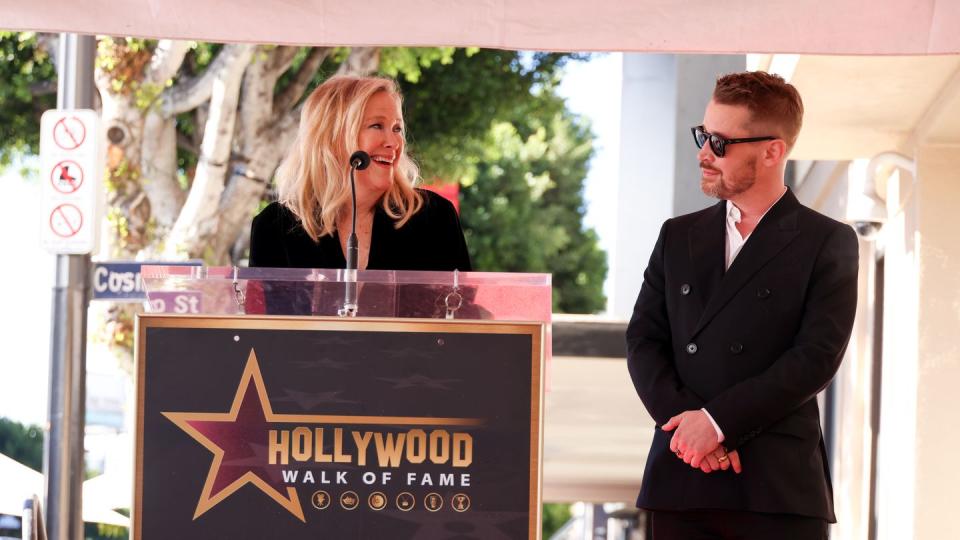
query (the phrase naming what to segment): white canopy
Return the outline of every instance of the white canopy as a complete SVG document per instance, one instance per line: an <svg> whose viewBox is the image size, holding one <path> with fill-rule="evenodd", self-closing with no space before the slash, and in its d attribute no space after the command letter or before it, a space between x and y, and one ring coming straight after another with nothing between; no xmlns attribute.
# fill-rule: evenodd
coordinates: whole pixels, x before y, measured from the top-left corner
<svg viewBox="0 0 960 540"><path fill-rule="evenodd" d="M0 453L0 514L18 516L22 514L24 501L34 495L42 496L44 488L44 479L42 474ZM85 496L82 513L84 521L129 527L129 519L125 516L97 503Z"/></svg>
<svg viewBox="0 0 960 540"><path fill-rule="evenodd" d="M355 2L336 0L221 1L217 0L0 0L1 27L8 30L60 31L107 35L285 44L335 45L430 46L446 45L566 51L635 51L736 53L761 52L853 54L939 54L960 52L960 2L949 0L796 0L772 2L765 0L483 0L371 0Z"/></svg>

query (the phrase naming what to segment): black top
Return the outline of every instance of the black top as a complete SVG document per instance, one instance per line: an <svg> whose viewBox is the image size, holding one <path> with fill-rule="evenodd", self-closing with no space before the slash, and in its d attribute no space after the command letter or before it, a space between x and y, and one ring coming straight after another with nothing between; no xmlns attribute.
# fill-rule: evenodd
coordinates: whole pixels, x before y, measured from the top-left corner
<svg viewBox="0 0 960 540"><path fill-rule="evenodd" d="M457 213L450 202L435 193L417 189L425 204L400 229L395 228L395 223L379 205L375 211L367 269L378 270L470 271L472 267ZM252 220L249 267L343 269L346 263L337 232L319 238L318 243L311 240L302 227L300 221L289 209L274 201Z"/></svg>

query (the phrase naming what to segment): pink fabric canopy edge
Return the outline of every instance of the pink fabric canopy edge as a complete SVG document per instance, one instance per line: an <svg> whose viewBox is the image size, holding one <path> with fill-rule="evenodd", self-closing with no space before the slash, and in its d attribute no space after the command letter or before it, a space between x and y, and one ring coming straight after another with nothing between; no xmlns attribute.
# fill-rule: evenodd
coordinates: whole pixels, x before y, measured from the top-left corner
<svg viewBox="0 0 960 540"><path fill-rule="evenodd" d="M442 45L565 51L628 51L740 53L870 54L891 55L960 53L960 2L949 0L597 0L416 0L400 1L291 0L0 0L0 28L4 29L235 42L316 45L438 46Z"/></svg>

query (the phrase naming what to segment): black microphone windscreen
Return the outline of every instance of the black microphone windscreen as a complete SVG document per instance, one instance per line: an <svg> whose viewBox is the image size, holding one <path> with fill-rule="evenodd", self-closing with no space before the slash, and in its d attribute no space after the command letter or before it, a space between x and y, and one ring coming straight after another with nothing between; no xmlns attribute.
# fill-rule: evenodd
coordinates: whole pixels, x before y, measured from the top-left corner
<svg viewBox="0 0 960 540"><path fill-rule="evenodd" d="M350 158L350 162L351 166L358 170L363 170L369 166L371 160L369 154L361 150L358 150L352 154Z"/></svg>

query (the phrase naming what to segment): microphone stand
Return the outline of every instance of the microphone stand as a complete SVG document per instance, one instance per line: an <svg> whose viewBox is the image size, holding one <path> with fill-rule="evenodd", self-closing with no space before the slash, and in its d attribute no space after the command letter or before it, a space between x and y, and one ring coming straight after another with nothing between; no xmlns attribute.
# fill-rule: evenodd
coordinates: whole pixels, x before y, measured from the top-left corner
<svg viewBox="0 0 960 540"><path fill-rule="evenodd" d="M358 308L357 299L358 293L357 272L359 248L356 230L357 211L355 177L355 171L364 169L370 164L370 157L366 152L357 151L350 157L350 174L352 209L352 218L351 231L347 241L346 266L344 273L345 290L344 303L337 313L341 317L356 317Z"/></svg>

